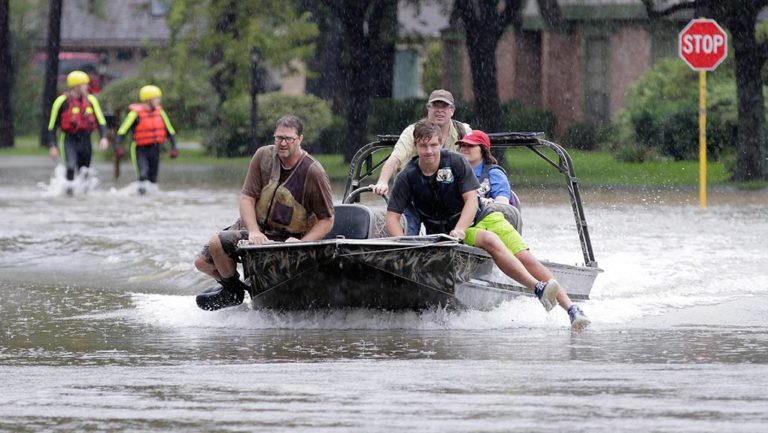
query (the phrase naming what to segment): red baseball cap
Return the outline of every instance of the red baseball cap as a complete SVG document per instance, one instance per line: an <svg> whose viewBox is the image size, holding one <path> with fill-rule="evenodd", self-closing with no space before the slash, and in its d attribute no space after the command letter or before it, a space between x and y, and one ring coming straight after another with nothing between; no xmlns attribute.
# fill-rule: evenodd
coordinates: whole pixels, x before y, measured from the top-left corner
<svg viewBox="0 0 768 433"><path fill-rule="evenodd" d="M472 130L469 134L465 135L462 139L458 140L457 143L464 143L472 145L477 145L481 146L487 150L490 150L491 146L490 140L487 134L480 130Z"/></svg>

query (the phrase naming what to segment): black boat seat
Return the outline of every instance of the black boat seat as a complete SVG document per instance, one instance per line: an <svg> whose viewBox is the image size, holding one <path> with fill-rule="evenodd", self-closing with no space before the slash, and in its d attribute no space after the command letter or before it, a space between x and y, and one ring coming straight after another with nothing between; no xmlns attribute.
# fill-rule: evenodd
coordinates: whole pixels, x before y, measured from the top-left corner
<svg viewBox="0 0 768 433"><path fill-rule="evenodd" d="M349 239L367 239L375 237L375 218L372 210L363 205L357 204L339 204L334 206L335 212L333 229L324 238L331 239L342 237Z"/></svg>

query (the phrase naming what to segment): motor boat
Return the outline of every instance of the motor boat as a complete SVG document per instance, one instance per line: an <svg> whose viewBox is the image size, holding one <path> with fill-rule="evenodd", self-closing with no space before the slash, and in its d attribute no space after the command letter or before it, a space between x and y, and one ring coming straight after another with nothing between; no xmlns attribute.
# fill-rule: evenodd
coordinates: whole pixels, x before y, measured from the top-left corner
<svg viewBox="0 0 768 433"><path fill-rule="evenodd" d="M385 208L360 203L360 194L371 191L381 167L398 139L397 135L380 135L377 140L362 147L353 157L345 187L342 203L335 206L335 222L332 230L324 240L257 245L241 244L239 248L245 275L250 285L252 307L287 310L351 308L370 308L392 310L419 310L437 307L489 310L508 300L521 296L533 296L530 290L501 272L486 252L446 235L432 235L388 237L385 230ZM572 161L567 152L560 145L544 139L544 133L489 133L494 149L526 148L537 154L563 175L569 195L584 258L584 264L572 265L543 261L573 300L587 300L596 277L602 271L595 261Z"/></svg>

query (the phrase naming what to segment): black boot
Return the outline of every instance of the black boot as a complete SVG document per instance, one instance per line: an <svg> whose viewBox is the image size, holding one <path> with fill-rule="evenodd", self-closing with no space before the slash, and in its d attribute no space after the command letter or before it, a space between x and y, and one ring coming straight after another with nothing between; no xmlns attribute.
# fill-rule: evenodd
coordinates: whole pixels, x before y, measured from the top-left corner
<svg viewBox="0 0 768 433"><path fill-rule="evenodd" d="M219 285L214 286L205 290L199 294L196 298L197 305L202 309L211 311L233 306L239 305L243 302L245 292L249 287L239 279L239 274L237 273L233 276L225 279L219 280Z"/></svg>

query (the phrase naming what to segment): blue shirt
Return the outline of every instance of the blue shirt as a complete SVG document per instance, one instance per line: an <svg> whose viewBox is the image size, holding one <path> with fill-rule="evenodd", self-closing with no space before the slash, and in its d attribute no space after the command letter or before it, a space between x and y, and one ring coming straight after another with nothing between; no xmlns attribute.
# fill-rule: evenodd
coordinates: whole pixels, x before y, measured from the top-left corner
<svg viewBox="0 0 768 433"><path fill-rule="evenodd" d="M478 192L481 197L494 199L499 196L502 196L511 199L511 186L505 173L499 169L491 169L488 174L488 180L479 179L481 178L485 163L480 163L473 171L481 185L481 186Z"/></svg>

